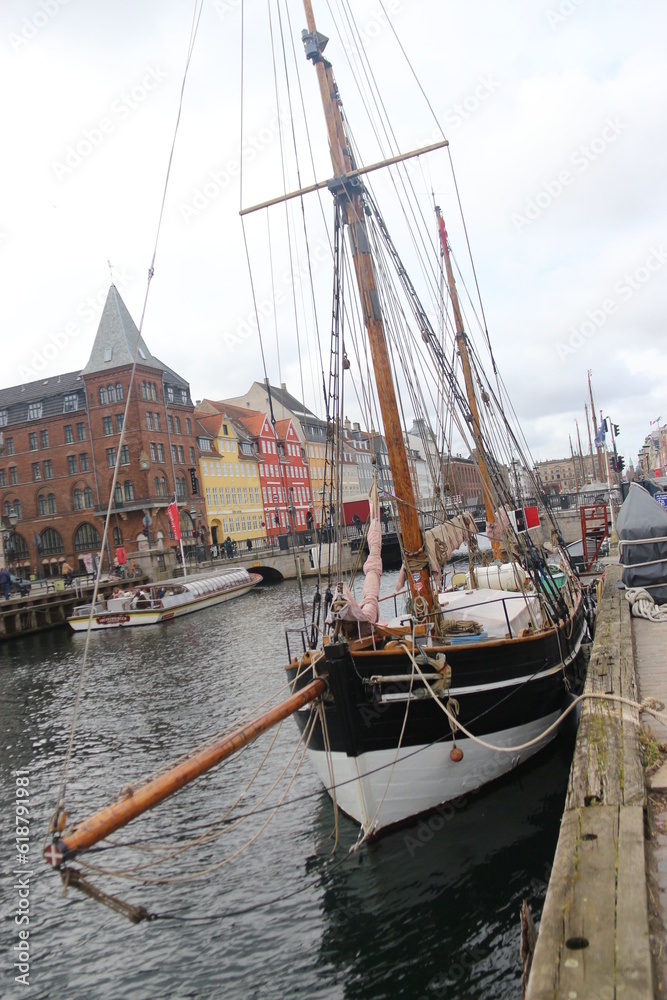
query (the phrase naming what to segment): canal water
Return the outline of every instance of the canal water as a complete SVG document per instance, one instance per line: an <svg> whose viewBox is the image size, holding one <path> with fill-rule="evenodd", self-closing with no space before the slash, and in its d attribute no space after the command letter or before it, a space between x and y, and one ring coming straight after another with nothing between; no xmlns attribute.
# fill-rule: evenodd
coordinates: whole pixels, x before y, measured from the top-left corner
<svg viewBox="0 0 667 1000"><path fill-rule="evenodd" d="M4 879L2 996L27 995L12 965L18 938L14 821L17 771L29 779L29 839L29 995L33 998L283 998L287 996L365 1000L396 998L464 1000L520 997L520 907L525 898L539 915L557 838L573 742L572 726L523 768L497 784L352 852L358 828L341 815L336 828L332 805L306 760L298 771L297 728L291 720L112 838L113 845L86 857L95 867L124 872L123 879L89 872L91 882L160 918L136 925L71 888L64 898L59 875L47 868L41 856L48 820L58 794L86 637L60 630L0 645L0 705ZM123 788L234 723L284 685L285 629L302 625L298 584L290 582L257 590L233 602L160 627L92 634L66 795L69 819L80 820L105 804ZM157 845L168 845L173 857L159 865Z"/></svg>

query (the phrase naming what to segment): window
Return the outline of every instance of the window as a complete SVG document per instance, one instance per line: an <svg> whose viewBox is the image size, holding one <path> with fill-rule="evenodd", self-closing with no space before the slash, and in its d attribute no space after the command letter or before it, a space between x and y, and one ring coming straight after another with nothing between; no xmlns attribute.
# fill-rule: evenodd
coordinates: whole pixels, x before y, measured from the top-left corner
<svg viewBox="0 0 667 1000"><path fill-rule="evenodd" d="M107 394L108 402L112 404L115 400L115 391L113 385L109 385L107 388Z"/></svg>
<svg viewBox="0 0 667 1000"><path fill-rule="evenodd" d="M78 470L77 467L76 456L72 455L68 455L67 458L68 470L68 474L71 475L76 474Z"/></svg>
<svg viewBox="0 0 667 1000"><path fill-rule="evenodd" d="M191 419L188 417L186 417L186 431L188 435L192 435L192 430Z"/></svg>
<svg viewBox="0 0 667 1000"><path fill-rule="evenodd" d="M43 403L40 401L36 402L28 404L28 420L36 419L40 419L43 414Z"/></svg>
<svg viewBox="0 0 667 1000"><path fill-rule="evenodd" d="M13 437L7 437L5 443L7 456L14 455L14 444Z"/></svg>
<svg viewBox="0 0 667 1000"><path fill-rule="evenodd" d="M80 472L85 472L89 471L89 462L88 453L81 453L79 457Z"/></svg>
<svg viewBox="0 0 667 1000"><path fill-rule="evenodd" d="M176 445L172 445L171 448L172 456L172 460L175 465L178 461L178 456L177 449Z"/></svg>
<svg viewBox="0 0 667 1000"><path fill-rule="evenodd" d="M129 447L127 445L123 445L120 452L121 464L124 465L130 465Z"/></svg>
<svg viewBox="0 0 667 1000"><path fill-rule="evenodd" d="M86 486L84 490L84 506L88 509L93 508L93 498L92 489L90 486Z"/></svg>
<svg viewBox="0 0 667 1000"><path fill-rule="evenodd" d="M161 463L164 463L165 460L164 447L162 443L158 443L157 446L158 454L158 458Z"/></svg>
<svg viewBox="0 0 667 1000"><path fill-rule="evenodd" d="M74 442L73 429L72 425L65 425L64 430L64 435L65 443L70 443Z"/></svg>
<svg viewBox="0 0 667 1000"><path fill-rule="evenodd" d="M225 489L225 501L228 506L231 502L230 497L230 490L227 486Z"/></svg>
<svg viewBox="0 0 667 1000"><path fill-rule="evenodd" d="M53 477L52 460L45 460L43 463L43 475L44 479L52 479Z"/></svg>
<svg viewBox="0 0 667 1000"><path fill-rule="evenodd" d="M205 490L206 494L206 501L208 506L210 506L212 502L212 495L211 488L207 486Z"/></svg>
<svg viewBox="0 0 667 1000"><path fill-rule="evenodd" d="M123 503L123 493L121 484L117 484L115 488L114 495L114 500L117 507L122 507Z"/></svg>
<svg viewBox="0 0 667 1000"><path fill-rule="evenodd" d="M154 480L155 492L156 496L161 497L167 497L167 484L164 476L158 477L157 475Z"/></svg>
<svg viewBox="0 0 667 1000"><path fill-rule="evenodd" d="M181 433L181 427L180 418L177 414L174 418L174 424L176 433L180 435Z"/></svg>
<svg viewBox="0 0 667 1000"><path fill-rule="evenodd" d="M116 433L120 434L123 428L123 422L124 418L123 414L115 414L115 421Z"/></svg>
<svg viewBox="0 0 667 1000"><path fill-rule="evenodd" d="M237 499L236 488L233 487L231 491L232 497L232 501L233 505L236 505L237 501Z"/></svg>
<svg viewBox="0 0 667 1000"><path fill-rule="evenodd" d="M122 536L119 528L114 526L113 531L113 544L115 548L122 546Z"/></svg>
<svg viewBox="0 0 667 1000"><path fill-rule="evenodd" d="M32 477L33 481L37 481L41 479L41 473L40 462L35 462L37 463L32 463Z"/></svg>
<svg viewBox="0 0 667 1000"><path fill-rule="evenodd" d="M86 551L99 549L101 540L99 533L95 527L88 523L84 523L76 530L74 541L74 546L76 551Z"/></svg>
<svg viewBox="0 0 667 1000"><path fill-rule="evenodd" d="M134 494L133 485L131 481L127 480L124 483L124 496L126 501L130 501L134 500Z"/></svg>
<svg viewBox="0 0 667 1000"><path fill-rule="evenodd" d="M173 420L172 416L168 413L167 420L168 428L168 432L173 435L174 429Z"/></svg>
<svg viewBox="0 0 667 1000"><path fill-rule="evenodd" d="M15 499L13 503L14 511L15 514L18 520L22 519L22 511L21 504L19 499Z"/></svg>
<svg viewBox="0 0 667 1000"><path fill-rule="evenodd" d="M33 451L37 450L37 433L32 431L29 435L29 451Z"/></svg>
<svg viewBox="0 0 667 1000"><path fill-rule="evenodd" d="M217 506L219 502L218 497L218 489L214 487L212 491L213 497L213 502L215 506Z"/></svg>
<svg viewBox="0 0 667 1000"><path fill-rule="evenodd" d="M153 415L149 410L146 413L147 428L152 431L154 429L153 420Z"/></svg>
<svg viewBox="0 0 667 1000"><path fill-rule="evenodd" d="M73 499L74 509L77 510L83 509L83 494L81 489L76 488L73 493Z"/></svg>
<svg viewBox="0 0 667 1000"><path fill-rule="evenodd" d="M121 383L116 383L116 400L119 402L123 400L123 388Z"/></svg>
<svg viewBox="0 0 667 1000"><path fill-rule="evenodd" d="M45 449L49 447L49 434L48 430L42 430L40 433L40 448Z"/></svg>
<svg viewBox="0 0 667 1000"><path fill-rule="evenodd" d="M38 497L38 516L46 516L46 498L41 493Z"/></svg>
<svg viewBox="0 0 667 1000"><path fill-rule="evenodd" d="M156 462L157 460L157 452L155 444L152 441L149 446L150 448L150 453L151 461Z"/></svg>
<svg viewBox="0 0 667 1000"><path fill-rule="evenodd" d="M160 432L161 428L160 414L156 412L154 415L155 425L155 429Z"/></svg>
<svg viewBox="0 0 667 1000"><path fill-rule="evenodd" d="M50 514L54 514L57 512L55 495L53 493L49 493L47 497L47 501L48 511Z"/></svg>
<svg viewBox="0 0 667 1000"><path fill-rule="evenodd" d="M6 426L8 422L8 409L0 409L0 426Z"/></svg>
<svg viewBox="0 0 667 1000"><path fill-rule="evenodd" d="M106 405L107 400L106 393L106 388L103 386L99 386L99 399L100 405Z"/></svg>
<svg viewBox="0 0 667 1000"><path fill-rule="evenodd" d="M174 392L173 387L168 386L166 390L166 394L168 402L173 403L174 401Z"/></svg>
<svg viewBox="0 0 667 1000"><path fill-rule="evenodd" d="M81 422L76 424L77 437L77 441L85 441L86 439L85 424Z"/></svg>
<svg viewBox="0 0 667 1000"><path fill-rule="evenodd" d="M116 461L116 448L106 448L107 463L107 467L111 468L115 467Z"/></svg>
<svg viewBox="0 0 667 1000"><path fill-rule="evenodd" d="M150 398L148 397L147 388L147 384L144 380L141 385L142 398L145 399Z"/></svg>
<svg viewBox="0 0 667 1000"><path fill-rule="evenodd" d="M177 477L176 480L176 493L177 497L183 498L187 496L185 477L181 478Z"/></svg>
<svg viewBox="0 0 667 1000"><path fill-rule="evenodd" d="M6 470L4 469L0 469L0 487L5 487L7 484L7 479Z"/></svg>
<svg viewBox="0 0 667 1000"><path fill-rule="evenodd" d="M103 432L105 436L110 436L113 432L113 424L111 416L105 416L103 419Z"/></svg>
<svg viewBox="0 0 667 1000"><path fill-rule="evenodd" d="M66 394L64 398L63 412L70 412L78 410L78 403L79 401L77 393L73 393L69 394Z"/></svg>
<svg viewBox="0 0 667 1000"><path fill-rule="evenodd" d="M64 543L60 534L54 528L47 528L40 534L40 545L42 553L45 555L64 554L65 550Z"/></svg>
<svg viewBox="0 0 667 1000"><path fill-rule="evenodd" d="M197 464L196 463L195 451L194 447L190 446L189 451L190 459L190 463L193 465Z"/></svg>

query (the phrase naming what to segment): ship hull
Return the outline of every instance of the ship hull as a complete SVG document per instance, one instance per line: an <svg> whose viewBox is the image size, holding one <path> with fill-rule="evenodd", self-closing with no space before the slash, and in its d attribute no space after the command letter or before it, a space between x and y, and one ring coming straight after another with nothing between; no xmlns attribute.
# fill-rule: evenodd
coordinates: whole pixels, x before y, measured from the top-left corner
<svg viewBox="0 0 667 1000"><path fill-rule="evenodd" d="M346 642L328 644L317 666L318 673L328 675L329 691L309 739L309 754L320 779L336 803L370 835L479 788L515 768L546 745L558 732L557 722L568 701L567 671L573 667L587 630L581 602L570 620L546 632L510 640L424 647L432 664L441 652L452 670L450 686L435 697L414 668L410 656L398 645L370 648ZM291 665L288 671L297 687L312 677L312 670ZM453 731L445 706L475 739ZM295 716L300 729L305 732L312 714L306 708ZM433 677L433 668L418 651L415 658L425 676ZM454 746L464 754L459 761L449 756ZM429 680L428 685L437 691L437 681Z"/></svg>

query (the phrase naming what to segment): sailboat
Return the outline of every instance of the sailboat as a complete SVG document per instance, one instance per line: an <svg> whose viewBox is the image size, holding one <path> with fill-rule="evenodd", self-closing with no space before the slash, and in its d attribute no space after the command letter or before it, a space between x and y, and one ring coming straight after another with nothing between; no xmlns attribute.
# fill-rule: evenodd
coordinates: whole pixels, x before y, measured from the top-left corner
<svg viewBox="0 0 667 1000"><path fill-rule="evenodd" d="M464 322L450 243L441 209L434 204L430 236L426 241L443 276L451 343L432 323L393 241L370 187L370 172L400 166L412 157L436 156L448 145L446 139L364 168L358 160L331 64L324 56L327 39L317 31L310 0L303 0L307 26L302 35L305 55L317 75L333 168L333 178L272 200L274 204L327 187L333 199L333 295L329 378L322 377L327 408L324 486L320 503L320 544L332 546L312 602L312 618L301 631L302 652L293 656L289 645L285 670L292 691L280 705L266 711L69 830L61 803L52 820L53 841L45 851L48 862L62 870L70 860L258 737L276 723L293 715L318 775L337 807L358 823L362 840L495 780L535 754L554 737L567 702L569 674L588 632L581 587L565 554L563 540L523 456L521 434L506 415L512 411L496 367L488 379ZM376 430L368 435L375 471L364 538L367 549L362 597L357 601L342 572L342 535L333 522L344 512L344 383L350 369L351 325L357 315L368 358L368 383L365 387ZM477 526L470 509L458 508L447 487L452 427L469 445L478 473L494 566L482 565L476 551ZM427 504L417 491L407 439L403 390L407 391L435 486ZM386 603L382 597L382 512L389 506L404 564L394 593ZM465 540L469 549L469 572L465 587L453 587L446 569L452 554ZM535 501L527 496L512 471L520 466L531 480ZM354 276L357 304L343 302ZM430 378L438 392L437 399L425 389Z"/></svg>
<svg viewBox="0 0 667 1000"><path fill-rule="evenodd" d="M381 536L377 498L372 502L363 597L358 603L342 580L333 582L325 597L326 618L321 640L290 661L286 671L296 690L323 677L328 687L308 750L318 774L337 806L359 823L365 838L494 780L537 752L554 736L567 694L567 670L577 656L586 632L581 589L562 550L556 525L550 525L563 573L553 574L554 558L534 537L540 511L519 501L492 447L502 432L513 456L519 455L519 442L490 383L484 384L464 325L444 219L436 205L436 223L453 322L456 353L462 377L458 378L403 266L380 211L365 184L367 173L351 156L354 146L330 62L323 55L328 40L317 31L309 1L305 3L308 27L302 36L306 56L315 69L322 97L334 176L329 183L340 240L349 239L361 313L368 341L393 485L391 500L403 555L406 613L393 621L384 620L378 598L381 567ZM421 348L471 438L482 487L487 526L497 564L510 559L514 593L477 586L473 566L468 590L441 592L442 568L455 546L447 543L459 532L472 541L476 528L465 511L450 517L443 506L441 523L427 531L411 476L399 401L393 313L397 302L386 289L388 262L393 263L402 296L413 314L405 326L418 345L401 349L408 362ZM341 416L328 412L334 457ZM333 502L342 477L333 460L329 491ZM302 732L312 715L305 707L294 716ZM345 308L336 300L332 315L342 316ZM378 247L383 253L379 264L373 254ZM343 287L342 268L334 287Z"/></svg>

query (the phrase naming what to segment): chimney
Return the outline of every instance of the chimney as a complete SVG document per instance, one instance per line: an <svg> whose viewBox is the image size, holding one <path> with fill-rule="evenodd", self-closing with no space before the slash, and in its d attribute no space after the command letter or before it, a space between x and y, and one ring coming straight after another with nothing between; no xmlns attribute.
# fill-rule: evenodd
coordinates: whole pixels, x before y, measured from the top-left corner
<svg viewBox="0 0 667 1000"><path fill-rule="evenodd" d="M353 427L354 431L360 432L360 423L358 422L354 422Z"/></svg>
<svg viewBox="0 0 667 1000"><path fill-rule="evenodd" d="M287 391L286 383L282 382L281 383L281 388L283 391Z"/></svg>

